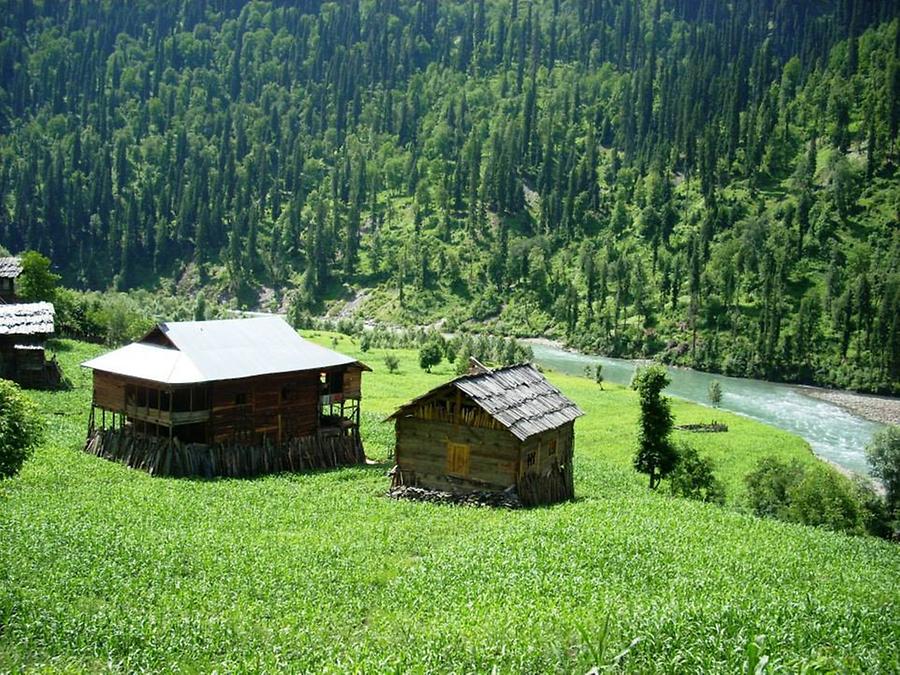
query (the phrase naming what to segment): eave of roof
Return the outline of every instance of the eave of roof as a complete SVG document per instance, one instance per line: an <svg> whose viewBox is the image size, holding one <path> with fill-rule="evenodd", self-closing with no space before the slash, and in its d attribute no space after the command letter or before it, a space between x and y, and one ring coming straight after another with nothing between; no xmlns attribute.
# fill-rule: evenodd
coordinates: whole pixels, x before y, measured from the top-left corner
<svg viewBox="0 0 900 675"><path fill-rule="evenodd" d="M159 329L176 348L141 342L132 344L83 363L84 367L114 374L173 385L178 385L238 379L291 372L316 371L353 365L366 370L370 368L353 358L325 348L303 339L282 319L277 317L201 322L176 322L160 324Z"/></svg>
<svg viewBox="0 0 900 675"><path fill-rule="evenodd" d="M201 373L186 355L177 350L150 344L133 343L85 362L81 365L87 368L121 376L173 385L190 384L203 381Z"/></svg>

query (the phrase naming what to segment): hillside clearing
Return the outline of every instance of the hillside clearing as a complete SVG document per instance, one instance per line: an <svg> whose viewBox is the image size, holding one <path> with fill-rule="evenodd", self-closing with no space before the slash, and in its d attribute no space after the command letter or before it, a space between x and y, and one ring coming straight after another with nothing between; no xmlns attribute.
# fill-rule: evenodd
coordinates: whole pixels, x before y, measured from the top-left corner
<svg viewBox="0 0 900 675"><path fill-rule="evenodd" d="M883 542L762 520L730 510L649 493L630 465L636 407L633 392L609 385L603 393L590 380L551 374L549 378L588 413L576 426L576 502L520 512L401 502L386 499L388 465L248 480L161 480L80 453L89 399L88 375L75 365L102 348L64 340L58 355L75 388L63 393L34 393L52 425L47 442L17 479L0 484L0 670L184 670L423 671L582 672L595 664L591 652L608 616L607 654L617 654L636 638L642 638L622 661L626 671L740 671L749 644L760 634L772 667L793 671L807 665L861 672L896 672L900 666L900 549ZM337 350L357 355L376 369L364 379L364 438L369 456L384 463L392 446L393 430L383 420L394 407L451 376L446 363L428 375L415 366L415 352L399 350L400 374L387 374L381 349L362 354L348 338L335 336ZM715 459L733 505L739 502L742 475L764 453L817 462L799 438L717 410L729 433L691 436L690 440ZM677 424L709 422L709 410L676 400L674 408ZM332 335L316 337L331 347Z"/></svg>

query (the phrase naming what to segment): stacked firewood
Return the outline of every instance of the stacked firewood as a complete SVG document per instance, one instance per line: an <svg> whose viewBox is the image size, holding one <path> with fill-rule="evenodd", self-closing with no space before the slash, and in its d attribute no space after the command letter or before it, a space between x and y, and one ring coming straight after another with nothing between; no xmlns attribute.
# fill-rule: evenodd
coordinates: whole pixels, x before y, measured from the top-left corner
<svg viewBox="0 0 900 675"><path fill-rule="evenodd" d="M523 504L516 493L511 491L498 492L494 491L477 491L465 493L454 493L437 490L431 490L417 487L400 485L392 488L389 492L389 496L396 499L405 499L442 504L448 504L477 507L488 507L514 509L522 508Z"/></svg>

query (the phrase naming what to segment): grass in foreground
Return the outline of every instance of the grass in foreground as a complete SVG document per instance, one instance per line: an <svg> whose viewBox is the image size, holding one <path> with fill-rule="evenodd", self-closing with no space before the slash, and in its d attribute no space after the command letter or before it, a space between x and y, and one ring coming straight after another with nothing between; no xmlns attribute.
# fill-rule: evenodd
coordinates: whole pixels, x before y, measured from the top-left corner
<svg viewBox="0 0 900 675"><path fill-rule="evenodd" d="M245 480L196 481L159 479L80 453L89 398L89 378L74 364L102 349L65 341L60 357L76 388L66 393L35 393L51 424L50 437L19 478L0 484L0 670L236 670L430 671L582 672L595 665L606 620L605 660L641 638L619 665L628 671L731 672L741 670L756 636L764 635L763 650L774 667L794 671L805 665L864 672L900 671L900 549L883 542L762 520L733 511L650 493L630 465L637 408L633 392L612 386L602 393L586 378L550 377L588 413L577 425L576 503L517 512L388 501L384 466ZM399 351L401 374L386 374L382 349L359 355L377 370L364 379L365 441L370 457L387 459L393 430L381 421L397 405L450 376L447 366L429 375L417 369L414 352ZM690 439L713 456L734 500L743 474L764 453L815 461L801 440L756 423L715 411L731 431ZM674 407L678 423L708 420L709 410L679 401ZM355 353L347 337L336 348Z"/></svg>

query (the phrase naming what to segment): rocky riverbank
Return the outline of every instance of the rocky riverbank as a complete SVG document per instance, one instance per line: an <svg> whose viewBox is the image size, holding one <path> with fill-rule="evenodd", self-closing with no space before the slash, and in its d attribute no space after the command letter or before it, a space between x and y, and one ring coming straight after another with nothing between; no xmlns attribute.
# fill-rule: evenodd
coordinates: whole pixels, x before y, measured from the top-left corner
<svg viewBox="0 0 900 675"><path fill-rule="evenodd" d="M885 424L896 425L900 424L900 399L889 397L855 393L850 391L825 389L816 387L798 386L798 390L805 395L834 404L869 420Z"/></svg>

